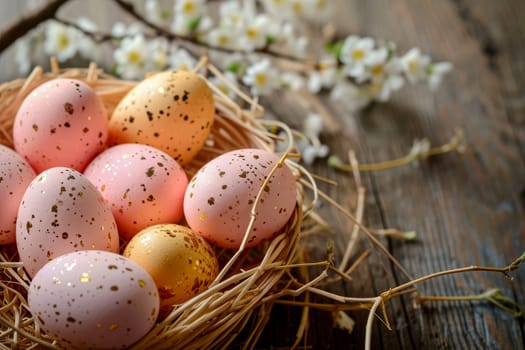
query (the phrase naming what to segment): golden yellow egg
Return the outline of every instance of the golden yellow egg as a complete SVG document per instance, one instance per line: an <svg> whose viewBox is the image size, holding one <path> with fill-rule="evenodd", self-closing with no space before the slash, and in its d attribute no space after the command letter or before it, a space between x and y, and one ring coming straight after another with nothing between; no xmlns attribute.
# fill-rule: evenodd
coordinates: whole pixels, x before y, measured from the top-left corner
<svg viewBox="0 0 525 350"><path fill-rule="evenodd" d="M133 237L124 250L123 255L135 262L147 271L153 278L158 288L161 301L161 309L169 309L172 305L182 303L205 290L215 278L219 271L218 261L212 248L201 236L184 226L173 224L160 224L146 228Z"/></svg>
<svg viewBox="0 0 525 350"><path fill-rule="evenodd" d="M109 124L109 133L108 144L113 145L127 143L140 143L150 145L167 153L177 160L179 164L183 165L189 162L202 147L211 130L215 115L215 107L213 94L206 81L196 73L185 71L165 71L154 75L137 84L119 103L112 114Z"/></svg>

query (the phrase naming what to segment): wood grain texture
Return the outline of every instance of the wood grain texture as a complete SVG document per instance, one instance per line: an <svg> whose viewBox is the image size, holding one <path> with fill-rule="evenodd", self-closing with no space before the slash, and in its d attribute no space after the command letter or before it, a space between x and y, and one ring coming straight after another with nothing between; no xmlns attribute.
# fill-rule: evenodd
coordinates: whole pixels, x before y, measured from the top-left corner
<svg viewBox="0 0 525 350"><path fill-rule="evenodd" d="M504 266L524 251L525 242L525 25L522 18L525 11L525 2L518 0L394 0L337 0L337 13L333 20L337 35L343 37L351 33L396 42L401 53L416 45L437 60L451 60L455 68L435 94L422 86L409 87L395 94L389 103L373 106L357 115L350 115L326 96L315 97L330 114L326 116L328 125L322 136L333 152L346 160L348 150L353 149L362 164L400 157L408 152L414 140L427 137L434 146L447 142L457 127L464 129L471 147L469 153L436 157L412 166L362 175L367 192L364 223L371 228L393 228L418 231L418 240L412 243L382 238L383 243L413 277L455 267L474 265ZM414 306L410 296L392 300L386 305L392 331L376 318L372 349L525 349L525 326L522 319L518 319L486 303L466 302L430 303L422 307ZM475 273L440 278L419 285L419 293L429 295L460 295L477 294L492 288L500 288L504 294L525 306L525 269L521 268L508 279L499 274ZM370 250L370 256L352 274L353 282L331 286L334 291L351 296L373 296L408 280L388 259L362 235L360 250ZM311 310L309 327L303 344L312 349L363 349L367 311L349 312L357 324L352 334L333 328L331 312ZM343 254L352 224L324 202L318 211L334 229L306 242L309 254L314 259L325 259L328 240L334 240L336 259ZM301 310L276 305L258 349L288 348L294 341ZM300 127L303 119L316 103L309 97L284 93L262 100L268 111L295 127ZM354 181L350 175L328 169L323 160L311 167L315 173L337 181L338 186L321 184L321 188L348 209L354 210L356 197ZM101 2L91 5L76 1L61 10L68 16L96 14L101 25L109 28L116 15L114 6ZM17 73L11 49L0 57L0 81L12 80ZM22 6L6 0L1 0L0 25L20 13Z"/></svg>

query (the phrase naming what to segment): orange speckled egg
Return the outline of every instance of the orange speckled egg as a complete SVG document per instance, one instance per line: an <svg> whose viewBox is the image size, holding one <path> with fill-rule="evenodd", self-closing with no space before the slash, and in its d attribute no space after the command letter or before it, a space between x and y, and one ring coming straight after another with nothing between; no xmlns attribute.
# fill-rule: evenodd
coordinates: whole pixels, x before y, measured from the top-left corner
<svg viewBox="0 0 525 350"><path fill-rule="evenodd" d="M212 248L202 237L187 227L175 224L160 224L146 228L133 237L124 250L123 255L135 262L147 271L153 278L158 288L161 301L161 308L164 312L168 310L175 304L181 303L204 291L216 277L219 270L218 261Z"/></svg>
<svg viewBox="0 0 525 350"><path fill-rule="evenodd" d="M183 165L189 162L202 147L211 129L215 114L214 98L211 90L204 79L195 73L184 71L165 71L146 79L133 88L120 102L112 114L109 125L109 143L113 145L124 143L141 143L155 147L167 153L177 160L179 164Z"/></svg>

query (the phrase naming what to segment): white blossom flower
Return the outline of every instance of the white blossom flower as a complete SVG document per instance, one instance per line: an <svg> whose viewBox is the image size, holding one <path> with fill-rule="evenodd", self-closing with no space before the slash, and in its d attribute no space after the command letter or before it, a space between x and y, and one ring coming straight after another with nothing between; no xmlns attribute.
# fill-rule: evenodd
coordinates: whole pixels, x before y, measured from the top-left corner
<svg viewBox="0 0 525 350"><path fill-rule="evenodd" d="M197 35L197 37L202 37L203 34L205 34L211 30L213 26L213 22L212 18L206 15L204 15L200 18L198 26L194 29L194 31Z"/></svg>
<svg viewBox="0 0 525 350"><path fill-rule="evenodd" d="M166 16L164 11L163 10L160 6L158 0L146 0L144 4L145 14L146 19L151 22L157 25L162 25L164 24L166 20Z"/></svg>
<svg viewBox="0 0 525 350"><path fill-rule="evenodd" d="M323 129L323 120L319 114L315 113L309 113L303 123L303 133L306 138L297 142L297 146L300 151L303 162L307 164L312 164L316 158L321 158L326 157L329 153L329 147L321 143L319 139L319 136Z"/></svg>
<svg viewBox="0 0 525 350"><path fill-rule="evenodd" d="M122 22L115 22L112 27L111 34L116 37L121 38L125 36L133 36L138 34L142 34L143 30L143 29L142 25L138 22L132 22L129 26Z"/></svg>
<svg viewBox="0 0 525 350"><path fill-rule="evenodd" d="M336 68L337 64L334 58L331 57L322 61L320 64L320 69L312 71L309 76L307 85L308 89L311 93L318 93L321 89L326 88L330 88L335 85L339 78L339 74Z"/></svg>
<svg viewBox="0 0 525 350"><path fill-rule="evenodd" d="M319 136L323 129L323 120L321 116L319 114L315 113L308 113L308 114L304 121L303 126L303 130L306 136L315 138L319 137Z"/></svg>
<svg viewBox="0 0 525 350"><path fill-rule="evenodd" d="M426 67L430 64L430 57L422 54L419 48L411 48L405 55L401 57L401 62L402 66L407 78L411 83L415 83L424 79L425 77L425 71Z"/></svg>
<svg viewBox="0 0 525 350"><path fill-rule="evenodd" d="M334 6L332 1L326 0L307 0L305 6L305 16L311 21L317 23L325 23L332 14Z"/></svg>
<svg viewBox="0 0 525 350"><path fill-rule="evenodd" d="M198 35L204 33L210 29L213 24L212 19L208 16L202 15L194 17L189 17L183 14L177 13L174 17L171 28L173 32L179 35L186 36L190 34L196 34Z"/></svg>
<svg viewBox="0 0 525 350"><path fill-rule="evenodd" d="M208 19L203 21L206 9L206 0L175 0L174 9L175 14L171 28L173 32L179 35L187 35L194 31L205 22L210 25L212 20ZM195 23L198 24L194 27Z"/></svg>
<svg viewBox="0 0 525 350"><path fill-rule="evenodd" d="M15 46L15 60L18 64L18 69L20 74L25 75L28 73L31 67L31 38L28 36L20 38L16 41Z"/></svg>
<svg viewBox="0 0 525 350"><path fill-rule="evenodd" d="M188 71L194 68L197 62L193 56L186 50L181 48L174 48L171 53L168 60L170 69L175 70L184 70Z"/></svg>
<svg viewBox="0 0 525 350"><path fill-rule="evenodd" d="M273 16L277 18L295 21L302 19L313 20L311 21L322 22L326 19L330 12L329 9L330 8L329 3L325 0L263 0L262 3L265 10Z"/></svg>
<svg viewBox="0 0 525 350"><path fill-rule="evenodd" d="M116 65L117 73L125 79L133 79L142 78L148 69L145 55L149 53L146 40L142 34L139 34L134 36L126 37L120 42L120 47L115 50L113 55Z"/></svg>
<svg viewBox="0 0 525 350"><path fill-rule="evenodd" d="M228 0L230 1L221 2L219 9L220 21L220 26L231 28L240 28L244 22L243 20L242 9L241 5L239 1L233 0Z"/></svg>
<svg viewBox="0 0 525 350"><path fill-rule="evenodd" d="M374 47L374 40L368 37L362 38L355 36L350 36L345 39L341 52L341 60L345 65L345 72L350 76L359 80L366 74L366 64Z"/></svg>
<svg viewBox="0 0 525 350"><path fill-rule="evenodd" d="M204 14L206 7L206 0L176 0L174 6L176 16L177 15L186 17L190 19L194 19Z"/></svg>
<svg viewBox="0 0 525 350"><path fill-rule="evenodd" d="M176 13L173 19L173 21L171 27L172 31L176 34L185 36L189 34L190 32L190 23L192 19L184 15L179 15L181 14Z"/></svg>
<svg viewBox="0 0 525 350"><path fill-rule="evenodd" d="M304 56L308 42L307 36L297 36L295 32L295 27L290 23L284 23L282 27L280 32L276 34L278 41L283 43L288 51L293 55L299 57Z"/></svg>
<svg viewBox="0 0 525 350"><path fill-rule="evenodd" d="M235 90L238 86L237 77L234 73L227 71L223 73L223 77L221 78L213 76L209 79L211 83L223 93L229 97L233 100L237 97Z"/></svg>
<svg viewBox="0 0 525 350"><path fill-rule="evenodd" d="M257 7L256 0L243 0L242 3L242 15L245 22L250 22L255 18L257 13L256 9Z"/></svg>
<svg viewBox="0 0 525 350"><path fill-rule="evenodd" d="M155 39L148 42L148 49L147 66L152 70L163 70L168 64L169 49L170 43L165 39L160 37Z"/></svg>
<svg viewBox="0 0 525 350"><path fill-rule="evenodd" d="M238 43L238 38L235 31L231 30L231 28L227 27L217 27L210 30L206 38L207 43L213 46L221 47L226 48L235 48Z"/></svg>
<svg viewBox="0 0 525 350"><path fill-rule="evenodd" d="M98 61L100 57L100 53L99 46L93 39L83 33L79 33L78 38L78 50L83 57L88 58L95 61ZM89 19L85 17L81 17L77 19L77 25L85 31L92 33L96 32L98 29L97 25Z"/></svg>
<svg viewBox="0 0 525 350"><path fill-rule="evenodd" d="M244 51L253 51L254 49L263 47L266 43L267 38L270 32L275 32L276 28L274 27L275 23L271 21L269 17L265 15L257 15L252 22L246 23L243 29L243 33L240 39L239 44L239 48Z"/></svg>
<svg viewBox="0 0 525 350"><path fill-rule="evenodd" d="M393 74L394 75L387 76L382 80L373 81L368 87L371 95L373 98L381 102L387 101L390 97L392 92L399 90L403 86L404 82L403 78L401 76Z"/></svg>
<svg viewBox="0 0 525 350"><path fill-rule="evenodd" d="M305 84L304 78L299 74L295 73L296 72L285 71L280 74L280 77L281 85L293 91L297 91L301 89Z"/></svg>
<svg viewBox="0 0 525 350"><path fill-rule="evenodd" d="M387 73L387 66L388 50L384 47L380 47L380 48L372 50L368 53L367 59L365 63L365 70L361 76L355 78L358 83L361 83L367 80L378 81L384 80L384 78Z"/></svg>
<svg viewBox="0 0 525 350"><path fill-rule="evenodd" d="M44 45L45 51L48 55L56 56L57 60L61 62L65 61L73 57L77 53L78 47L78 31L75 29L54 21L51 21L46 28L46 37Z"/></svg>
<svg viewBox="0 0 525 350"><path fill-rule="evenodd" d="M271 66L271 60L265 59L258 62L247 68L246 73L242 80L245 84L251 87L251 93L254 95L267 95L271 93L274 89L278 87L279 83L279 74L277 70Z"/></svg>
<svg viewBox="0 0 525 350"><path fill-rule="evenodd" d="M319 144L321 145L306 145L301 151L301 158L305 164L312 164L316 158L322 158L326 157L329 153L329 148L328 146L324 144Z"/></svg>
<svg viewBox="0 0 525 350"><path fill-rule="evenodd" d="M432 91L436 90L439 86L441 82L443 76L449 72L453 69L453 65L449 62L440 62L434 63L429 65L427 71L427 77L429 86Z"/></svg>
<svg viewBox="0 0 525 350"><path fill-rule="evenodd" d="M330 94L330 98L335 101L342 103L345 109L350 112L354 112L363 108L367 106L371 102L371 97L367 90L361 87L359 87L347 81L341 80L332 89Z"/></svg>
<svg viewBox="0 0 525 350"><path fill-rule="evenodd" d="M266 11L273 16L280 18L290 19L294 13L291 10L290 0L262 0L262 3Z"/></svg>

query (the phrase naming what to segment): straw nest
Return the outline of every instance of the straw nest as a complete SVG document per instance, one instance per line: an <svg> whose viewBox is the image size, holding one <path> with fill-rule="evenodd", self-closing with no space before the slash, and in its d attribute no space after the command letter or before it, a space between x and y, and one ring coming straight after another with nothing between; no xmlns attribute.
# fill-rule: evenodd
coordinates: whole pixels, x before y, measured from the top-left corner
<svg viewBox="0 0 525 350"><path fill-rule="evenodd" d="M236 251L219 250L218 254L222 265L220 274L208 290L177 306L146 335L133 349L207 349L226 348L236 338L247 348L254 346L268 320L272 304L282 293L282 287L289 283L291 265L295 260L297 242L305 214L311 207L305 198L301 181L297 181L297 204L290 220L282 233L270 242L251 250L241 248ZM291 135L291 131L284 125L278 122L270 122L259 118L263 110L256 101L238 91L238 102L234 102L212 85L215 97L216 113L213 129L206 145L198 155L185 169L190 177L207 161L229 150L250 147L266 149L275 152L276 136L267 130L279 128ZM0 307L0 348L43 348L60 349L59 345L42 332L27 305L27 291L30 281L17 257L16 246L0 246L0 282L2 303ZM52 60L51 72L45 73L38 67L25 79L8 82L0 86L0 143L12 147L12 132L13 121L20 104L30 91L43 82L60 77L76 78L85 81L97 91L110 114L121 99L137 82L119 80L103 72L92 63L87 69L62 69ZM315 182L298 164L287 159L294 154L285 151L280 160L289 164L298 178L306 179L315 189ZM221 77L221 73L203 60L198 67L198 72L206 78L212 75ZM237 338L241 331L243 337Z"/></svg>

